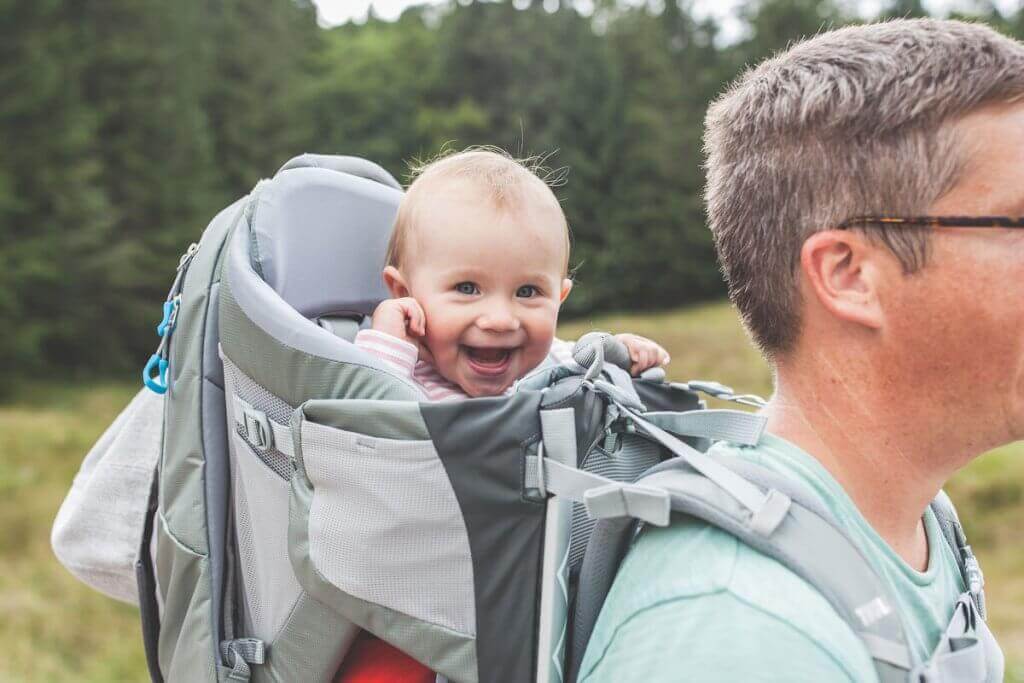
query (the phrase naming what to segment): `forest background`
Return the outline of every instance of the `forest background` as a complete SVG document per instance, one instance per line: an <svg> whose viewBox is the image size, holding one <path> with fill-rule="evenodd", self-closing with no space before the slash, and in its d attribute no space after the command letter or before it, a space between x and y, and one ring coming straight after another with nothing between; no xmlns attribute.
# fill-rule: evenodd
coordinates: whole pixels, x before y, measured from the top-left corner
<svg viewBox="0 0 1024 683"><path fill-rule="evenodd" d="M837 0L764 0L742 4L738 10L743 29L737 39L725 42L715 19L696 19L690 2L591 2L585 15L568 2L464 2L409 8L397 21L369 20L326 29L318 26L315 7L303 0L107 0L100 2L0 0L0 359L0 395L27 376L111 377L143 364L157 342L153 330L178 257L214 214L298 152L311 151L365 156L404 179L408 160L430 156L445 145L496 144L518 155L552 153L547 165L569 168L568 182L558 190L573 229L577 285L564 313L570 317L599 312L673 307L724 296L702 208L701 130L706 105L742 69L803 36L863 18L856 3ZM993 4L975 2L969 13L1014 36L1024 37L1024 12L1002 13ZM881 17L926 15L914 0L884 3Z"/></svg>

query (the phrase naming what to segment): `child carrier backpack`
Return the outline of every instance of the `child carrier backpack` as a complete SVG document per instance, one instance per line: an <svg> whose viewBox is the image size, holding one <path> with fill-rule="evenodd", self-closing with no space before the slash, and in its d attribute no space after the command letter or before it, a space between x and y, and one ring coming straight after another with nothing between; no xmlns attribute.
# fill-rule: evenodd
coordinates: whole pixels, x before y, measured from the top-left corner
<svg viewBox="0 0 1024 683"><path fill-rule="evenodd" d="M641 524L668 525L676 513L699 517L777 559L816 586L862 638L883 681L978 680L997 666L986 643L981 575L946 496L932 503L969 586L935 658L915 662L887 588L823 509L791 482L753 463L716 460L703 452L715 439L756 445L764 428L764 417L740 410L708 410L696 392L755 405L759 401L712 382L671 383L658 370L631 379L624 350L609 335L589 334L577 343L572 365L545 363L504 396L432 403L414 386L350 342L385 296L379 273L402 188L383 169L363 159L307 154L295 159L218 215L182 259L167 301L159 349L146 367L145 383L164 395L163 441L136 562L145 649L153 681L331 681L360 628L387 641L454 683L573 681L616 570Z"/></svg>

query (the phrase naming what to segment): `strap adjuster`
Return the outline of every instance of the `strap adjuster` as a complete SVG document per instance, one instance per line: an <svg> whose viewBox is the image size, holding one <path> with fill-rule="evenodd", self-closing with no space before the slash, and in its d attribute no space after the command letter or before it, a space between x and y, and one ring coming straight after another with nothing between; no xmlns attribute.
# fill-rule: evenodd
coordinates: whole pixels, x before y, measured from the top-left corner
<svg viewBox="0 0 1024 683"><path fill-rule="evenodd" d="M235 398L236 420L237 424L242 427L242 435L252 446L264 450L272 448L274 443L273 432L269 420L264 412L259 410L236 396Z"/></svg>

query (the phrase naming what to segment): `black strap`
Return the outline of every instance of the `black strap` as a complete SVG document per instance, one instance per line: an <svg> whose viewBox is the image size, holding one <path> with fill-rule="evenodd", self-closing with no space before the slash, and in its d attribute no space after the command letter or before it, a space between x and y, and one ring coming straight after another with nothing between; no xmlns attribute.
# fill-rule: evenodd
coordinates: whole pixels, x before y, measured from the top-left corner
<svg viewBox="0 0 1024 683"><path fill-rule="evenodd" d="M567 683L575 683L579 675L583 657L592 634L598 617L618 570L629 548L639 523L634 519L622 517L598 520L589 539L581 568L571 629L572 634L567 655L568 669Z"/></svg>
<svg viewBox="0 0 1024 683"><path fill-rule="evenodd" d="M150 549L157 507L158 477L154 475L149 496L143 531L135 567L138 588L140 613L144 648L150 677L153 683L163 683L163 677L159 668L158 657L158 645L160 629L159 613L156 592L156 582Z"/></svg>

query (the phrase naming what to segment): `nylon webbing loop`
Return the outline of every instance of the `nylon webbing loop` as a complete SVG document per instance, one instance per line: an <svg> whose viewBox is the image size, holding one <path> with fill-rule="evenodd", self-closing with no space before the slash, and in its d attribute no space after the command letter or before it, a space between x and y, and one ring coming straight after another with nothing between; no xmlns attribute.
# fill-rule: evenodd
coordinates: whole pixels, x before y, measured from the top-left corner
<svg viewBox="0 0 1024 683"><path fill-rule="evenodd" d="M589 516L594 519L621 517L630 517L659 526L667 526L670 514L670 502L668 493L659 488L615 481L597 474L565 465L556 461L535 456L526 456L525 484L527 488L543 488L549 493L584 505Z"/></svg>
<svg viewBox="0 0 1024 683"><path fill-rule="evenodd" d="M225 663L233 667L228 675L227 680L243 683L249 683L251 676L250 664L263 664L265 660L265 646L263 641L255 638L241 638L239 639L222 641L220 645L221 653Z"/></svg>

